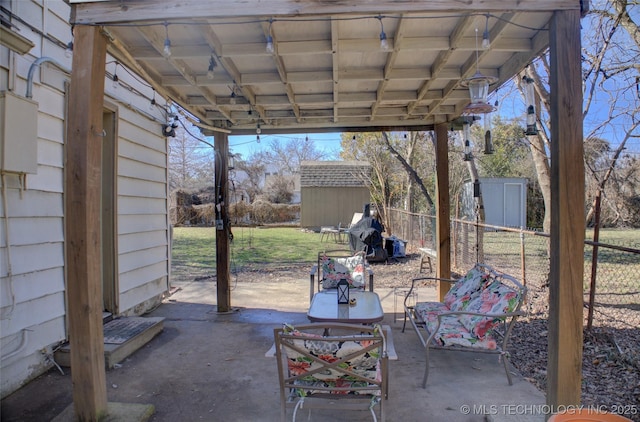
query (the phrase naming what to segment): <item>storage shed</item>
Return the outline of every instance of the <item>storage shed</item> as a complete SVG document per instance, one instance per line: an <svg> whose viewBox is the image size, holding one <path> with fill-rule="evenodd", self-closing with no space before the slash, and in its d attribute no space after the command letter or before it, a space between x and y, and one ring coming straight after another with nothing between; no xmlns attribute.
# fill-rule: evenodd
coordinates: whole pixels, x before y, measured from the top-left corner
<svg viewBox="0 0 640 422"><path fill-rule="evenodd" d="M301 214L301 226L308 228L318 228L322 226L336 226L340 223L346 227L352 219L354 213L362 211L364 205L371 202L369 184L371 169L369 162L351 161L302 161L300 168Z"/></svg>
<svg viewBox="0 0 640 422"><path fill-rule="evenodd" d="M480 191L482 195L485 212L485 223L490 225L514 227L526 227L527 215L527 184L528 182L526 178L479 178L480 186ZM469 218L475 218L474 185L472 181L465 183L465 188L463 194L463 215Z"/></svg>

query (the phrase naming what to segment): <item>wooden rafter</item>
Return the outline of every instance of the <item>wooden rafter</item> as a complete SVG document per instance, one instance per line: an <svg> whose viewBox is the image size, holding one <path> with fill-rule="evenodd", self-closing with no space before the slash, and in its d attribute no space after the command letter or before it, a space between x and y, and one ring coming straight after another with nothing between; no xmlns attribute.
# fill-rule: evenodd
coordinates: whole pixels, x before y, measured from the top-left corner
<svg viewBox="0 0 640 422"><path fill-rule="evenodd" d="M444 12L503 11L508 10L531 11L580 10L580 2L573 0L471 0L454 2L450 0L434 0L418 2L411 2L392 0L364 0L356 2L337 2L328 0L322 1L304 2L297 0L243 1L212 0L205 2L201 0L184 0L180 2L169 0L129 0L125 3L118 1L91 3L77 2L72 21L78 24L164 20L199 17L204 18L211 17L216 19L261 16L286 16L348 14L386 14L416 12Z"/></svg>

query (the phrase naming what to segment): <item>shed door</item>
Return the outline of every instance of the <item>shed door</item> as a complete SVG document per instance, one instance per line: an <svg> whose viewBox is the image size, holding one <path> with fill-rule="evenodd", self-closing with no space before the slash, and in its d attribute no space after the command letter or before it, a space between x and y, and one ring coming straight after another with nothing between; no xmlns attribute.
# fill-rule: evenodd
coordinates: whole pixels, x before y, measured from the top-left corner
<svg viewBox="0 0 640 422"><path fill-rule="evenodd" d="M522 199L522 194L523 184L507 183L504 186L504 225L512 227L520 227L524 225L524 219L522 218L524 209L523 210L524 205Z"/></svg>

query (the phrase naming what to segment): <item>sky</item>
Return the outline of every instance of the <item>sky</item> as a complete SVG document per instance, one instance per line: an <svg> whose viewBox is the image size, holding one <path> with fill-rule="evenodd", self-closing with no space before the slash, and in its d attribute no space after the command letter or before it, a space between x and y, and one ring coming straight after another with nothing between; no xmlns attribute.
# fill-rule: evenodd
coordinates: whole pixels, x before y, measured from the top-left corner
<svg viewBox="0 0 640 422"><path fill-rule="evenodd" d="M309 133L274 135L261 134L259 143L255 135L229 136L229 144L230 152L241 155L243 159L247 159L252 153L267 150L273 140L279 140L282 144L295 139L303 140L307 137L315 143L317 149L326 152L329 159L339 159L341 132L334 133ZM490 96L489 102L493 103L496 99L500 99L498 110L494 113L502 116L504 120L516 119L524 125L524 105L519 97L510 96L504 91ZM592 106L591 114L584 123L584 132L585 136L589 133L593 126L601 122L602 115L606 115L608 108L608 101L600 97ZM612 148L617 147L625 131L615 129L623 123L617 122L617 124L609 126L598 135L610 142ZM640 138L631 138L626 145L626 153L635 156L640 156Z"/></svg>
<svg viewBox="0 0 640 422"><path fill-rule="evenodd" d="M237 136L229 135L229 148L231 153L237 154L241 154L243 159L247 159L252 153L264 150L268 150L270 145L273 140L278 140L283 144L291 140L303 140L307 137L315 144L317 149L333 155L336 160L340 149L341 133L311 133L272 135L260 134L260 142L257 142L257 135Z"/></svg>

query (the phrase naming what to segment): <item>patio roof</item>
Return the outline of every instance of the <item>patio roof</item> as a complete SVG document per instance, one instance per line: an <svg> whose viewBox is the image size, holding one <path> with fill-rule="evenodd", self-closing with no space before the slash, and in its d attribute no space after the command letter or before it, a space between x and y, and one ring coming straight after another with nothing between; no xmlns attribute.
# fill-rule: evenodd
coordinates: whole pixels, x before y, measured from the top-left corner
<svg viewBox="0 0 640 422"><path fill-rule="evenodd" d="M351 7L330 2L271 1L267 2L214 1L152 2L140 0L123 2L84 3L72 0L76 5L73 21L78 24L101 25L111 41L109 51L121 62L143 74L158 92L172 99L208 125L231 130L233 134L254 133L259 124L263 131L352 131L391 128L433 129L434 124L448 122L460 116L469 101L469 91L460 83L478 71L497 80L489 90L494 90L519 72L548 46L550 20L554 10L580 7L578 1L495 1L365 2ZM381 31L386 35L389 49L381 49ZM162 55L167 38L170 42L170 57ZM485 36L491 42L487 49L481 45ZM267 51L268 37L272 38L273 51ZM213 66L213 79L208 76L209 66Z"/></svg>

